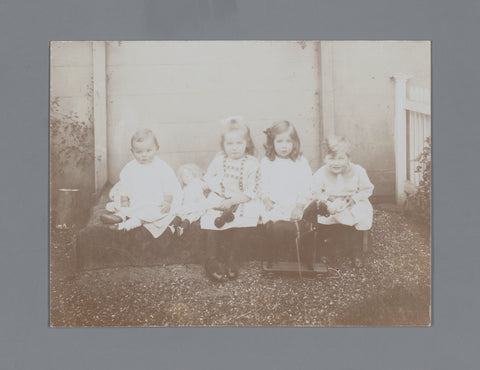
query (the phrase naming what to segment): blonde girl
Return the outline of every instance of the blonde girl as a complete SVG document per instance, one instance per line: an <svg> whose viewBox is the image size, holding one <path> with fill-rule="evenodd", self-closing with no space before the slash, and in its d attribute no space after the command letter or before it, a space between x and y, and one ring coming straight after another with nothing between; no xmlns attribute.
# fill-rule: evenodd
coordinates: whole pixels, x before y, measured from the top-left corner
<svg viewBox="0 0 480 370"><path fill-rule="evenodd" d="M211 190L207 201L217 206L209 209L201 218L201 228L207 231L207 256L206 269L209 276L216 280L222 280L227 277L232 279L238 277L238 267L240 252L253 228L257 226L259 215L259 208L256 196L258 185L259 162L254 156L254 145L248 127L240 116L228 118L222 121L221 144L222 151L215 156L208 168L204 179Z"/></svg>

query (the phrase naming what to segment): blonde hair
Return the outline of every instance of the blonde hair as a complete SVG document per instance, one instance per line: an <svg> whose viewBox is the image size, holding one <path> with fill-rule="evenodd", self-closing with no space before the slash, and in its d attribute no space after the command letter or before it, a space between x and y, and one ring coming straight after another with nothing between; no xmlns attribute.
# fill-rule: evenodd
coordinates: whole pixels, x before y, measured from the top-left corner
<svg viewBox="0 0 480 370"><path fill-rule="evenodd" d="M334 156L340 153L343 153L350 157L350 144L346 137L333 135L328 137L323 141L322 146L323 155L325 156L329 155Z"/></svg>
<svg viewBox="0 0 480 370"><path fill-rule="evenodd" d="M221 147L224 152L225 134L236 131L240 132L243 136L243 137L246 142L246 146L245 153L250 155L254 155L255 147L253 141L251 137L250 130L244 122L243 117L239 116L232 116L221 121L222 125L221 142Z"/></svg>
<svg viewBox="0 0 480 370"><path fill-rule="evenodd" d="M146 140L152 139L157 149L159 148L158 142L157 139L152 130L148 129L142 129L137 131L132 135L131 142L131 146L133 149L134 143L148 141Z"/></svg>

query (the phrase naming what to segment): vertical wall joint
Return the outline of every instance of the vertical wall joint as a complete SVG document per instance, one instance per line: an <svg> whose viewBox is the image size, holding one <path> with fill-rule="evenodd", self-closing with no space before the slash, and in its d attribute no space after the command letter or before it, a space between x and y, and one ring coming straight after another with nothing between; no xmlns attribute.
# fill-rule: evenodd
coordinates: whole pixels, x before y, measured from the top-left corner
<svg viewBox="0 0 480 370"><path fill-rule="evenodd" d="M107 181L107 117L106 94L106 48L105 41L94 41L92 44L93 66L93 115L94 137L94 157L95 179L95 194L98 196L105 185Z"/></svg>

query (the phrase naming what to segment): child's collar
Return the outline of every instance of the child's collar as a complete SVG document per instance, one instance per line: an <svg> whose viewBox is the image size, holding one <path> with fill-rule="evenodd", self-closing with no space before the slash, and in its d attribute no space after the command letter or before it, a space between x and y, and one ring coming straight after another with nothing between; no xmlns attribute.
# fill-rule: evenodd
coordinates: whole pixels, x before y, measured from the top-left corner
<svg viewBox="0 0 480 370"><path fill-rule="evenodd" d="M222 152L223 155L225 159L235 160L236 161L243 160L248 158L248 154L245 153L242 157L235 159L228 157L225 152Z"/></svg>

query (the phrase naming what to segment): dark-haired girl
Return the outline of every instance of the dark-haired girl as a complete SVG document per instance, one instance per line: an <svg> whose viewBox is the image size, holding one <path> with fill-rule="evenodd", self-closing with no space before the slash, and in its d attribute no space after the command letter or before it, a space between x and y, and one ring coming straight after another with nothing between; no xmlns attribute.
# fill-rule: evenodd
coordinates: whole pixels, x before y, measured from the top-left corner
<svg viewBox="0 0 480 370"><path fill-rule="evenodd" d="M265 256L269 264L277 259L279 249L294 240L296 233L296 227L295 222L301 219L306 205L309 199L312 177L312 171L306 158L301 154L299 137L295 128L289 121L280 121L275 123L265 131L266 139L265 149L267 154L262 160L260 166L260 197L262 201L262 208L261 217L264 224L269 241Z"/></svg>

